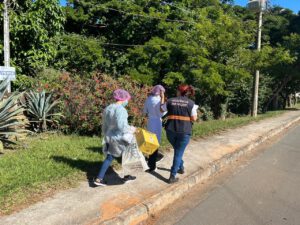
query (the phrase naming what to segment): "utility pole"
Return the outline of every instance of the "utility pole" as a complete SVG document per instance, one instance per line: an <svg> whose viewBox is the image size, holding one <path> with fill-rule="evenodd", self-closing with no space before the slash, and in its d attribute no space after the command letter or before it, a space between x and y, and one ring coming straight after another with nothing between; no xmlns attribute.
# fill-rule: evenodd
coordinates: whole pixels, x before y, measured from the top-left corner
<svg viewBox="0 0 300 225"><path fill-rule="evenodd" d="M4 31L4 66L6 67L10 67L10 45L9 28L9 14L8 10L9 0L5 0L3 1L4 7L3 15ZM9 80L7 81L9 82L7 90L9 94L11 91L11 81Z"/></svg>
<svg viewBox="0 0 300 225"><path fill-rule="evenodd" d="M257 69L254 76L253 83L252 106L251 115L252 117L256 117L257 116L258 102L259 83L260 75L260 71L258 70ZM261 49L261 39L262 27L262 23L263 11L261 6L259 12L258 26L258 30L257 45L257 50L260 51Z"/></svg>
<svg viewBox="0 0 300 225"><path fill-rule="evenodd" d="M257 43L257 51L260 51L261 49L261 37L263 21L262 20L263 16L263 12L267 7L267 0L249 0L248 5L248 9L257 13L258 12L259 13L258 20L258 24ZM259 70L256 70L253 81L252 103L251 108L251 116L255 117L257 116L258 106L259 83L260 72Z"/></svg>

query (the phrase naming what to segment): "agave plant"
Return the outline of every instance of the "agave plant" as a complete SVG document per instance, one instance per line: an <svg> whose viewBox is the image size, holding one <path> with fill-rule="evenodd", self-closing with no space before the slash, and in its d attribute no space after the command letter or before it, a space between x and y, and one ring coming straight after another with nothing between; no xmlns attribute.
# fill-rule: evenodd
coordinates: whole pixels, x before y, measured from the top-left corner
<svg viewBox="0 0 300 225"><path fill-rule="evenodd" d="M46 95L45 91L40 92L36 92L30 91L30 92L25 94L25 104L26 110L29 114L30 122L37 125L35 129L42 132L47 130L48 126L48 124L56 124L59 122L54 118L60 117L63 115L60 113L54 112L55 106L60 103L58 102L60 101L55 101L51 102L52 95L50 94Z"/></svg>
<svg viewBox="0 0 300 225"><path fill-rule="evenodd" d="M24 124L23 122L18 120L17 117L23 113L23 107L17 103L20 96L20 94L16 93L12 93L10 96L5 99L4 98L5 94L8 84L7 80L5 80L0 83L0 141L12 143L13 142L8 139L9 136L17 136L20 132L24 131L21 129Z"/></svg>

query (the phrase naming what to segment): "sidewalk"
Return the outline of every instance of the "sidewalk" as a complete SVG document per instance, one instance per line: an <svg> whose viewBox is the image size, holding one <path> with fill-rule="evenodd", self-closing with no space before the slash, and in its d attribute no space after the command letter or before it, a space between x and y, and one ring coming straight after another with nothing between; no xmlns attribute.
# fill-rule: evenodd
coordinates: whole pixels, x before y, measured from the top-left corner
<svg viewBox="0 0 300 225"><path fill-rule="evenodd" d="M278 117L268 119L239 128L227 131L217 135L195 141L191 141L184 155L186 175L178 175L180 182L174 185L170 185L166 183L169 176L169 169L172 163L172 151L167 155L163 161L158 164L159 169L155 176L147 173L140 172L136 174L137 180L129 184L121 185L114 183L110 186L93 188L86 182L81 183L79 187L64 191L54 196L32 206L20 212L4 217L0 217L0 225L20 224L25 225L46 225L103 224L136 224L148 218L149 215L165 207L183 196L192 187L210 176L216 172L223 166L236 159L246 152L251 150L258 145L270 137L277 134L290 126L300 120L300 111L290 111Z"/></svg>

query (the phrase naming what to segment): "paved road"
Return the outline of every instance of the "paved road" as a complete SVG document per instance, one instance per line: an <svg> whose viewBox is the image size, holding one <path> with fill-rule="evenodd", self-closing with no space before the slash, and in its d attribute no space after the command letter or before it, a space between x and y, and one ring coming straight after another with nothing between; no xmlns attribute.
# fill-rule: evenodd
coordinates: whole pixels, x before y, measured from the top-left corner
<svg viewBox="0 0 300 225"><path fill-rule="evenodd" d="M182 225L280 225L300 225L300 126L291 130L278 142L271 146L246 166L241 169L235 174L209 192L190 210L175 224ZM186 210L182 205L177 211L178 212ZM176 211L172 212L175 216Z"/></svg>

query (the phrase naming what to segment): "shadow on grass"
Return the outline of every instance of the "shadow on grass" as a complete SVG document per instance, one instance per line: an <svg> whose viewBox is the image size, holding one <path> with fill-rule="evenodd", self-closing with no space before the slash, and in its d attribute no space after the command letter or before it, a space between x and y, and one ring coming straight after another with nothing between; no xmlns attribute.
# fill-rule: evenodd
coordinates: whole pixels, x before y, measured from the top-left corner
<svg viewBox="0 0 300 225"><path fill-rule="evenodd" d="M68 165L73 168L80 170L86 173L87 180L89 183L90 187L97 187L93 184L93 180L97 175L101 167L102 163L91 161L76 159L69 158L62 156L53 156L52 159L57 162L60 163L64 163ZM123 184L123 182L120 176L110 167L107 171L105 176L105 180L106 180L108 185L118 185Z"/></svg>
<svg viewBox="0 0 300 225"><path fill-rule="evenodd" d="M287 111L299 111L300 109L296 108L287 108L283 110Z"/></svg>
<svg viewBox="0 0 300 225"><path fill-rule="evenodd" d="M98 146L100 147L87 147L86 149L92 152L98 153L102 153L102 147Z"/></svg>

